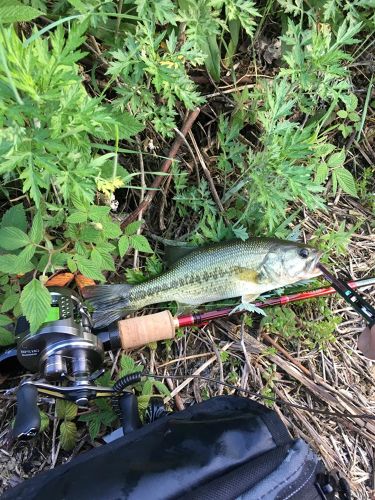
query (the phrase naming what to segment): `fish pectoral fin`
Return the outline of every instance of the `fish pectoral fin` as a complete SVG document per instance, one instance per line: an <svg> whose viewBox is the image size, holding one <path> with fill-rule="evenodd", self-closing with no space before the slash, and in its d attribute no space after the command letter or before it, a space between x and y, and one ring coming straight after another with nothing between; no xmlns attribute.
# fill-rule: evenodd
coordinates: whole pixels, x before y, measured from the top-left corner
<svg viewBox="0 0 375 500"><path fill-rule="evenodd" d="M249 294L247 295L243 295L241 299L242 301L242 303L250 303L256 299L259 295L260 294Z"/></svg>
<svg viewBox="0 0 375 500"><path fill-rule="evenodd" d="M257 271L246 268L238 268L235 272L235 277L241 281L249 282L257 284L259 281L259 274Z"/></svg>
<svg viewBox="0 0 375 500"><path fill-rule="evenodd" d="M242 312L246 311L252 313L260 314L261 315L266 316L266 314L264 310L260 308L249 302L248 303L249 298L250 300L254 300L258 295L243 295L241 301L242 299L241 304L240 304L233 309L230 313L230 315L235 313L238 312Z"/></svg>
<svg viewBox="0 0 375 500"><path fill-rule="evenodd" d="M260 284L269 283L269 278L265 269L262 266L259 271L253 270L246 268L239 268L235 273L236 278L240 280L240 281L244 281L248 283Z"/></svg>
<svg viewBox="0 0 375 500"><path fill-rule="evenodd" d="M192 313L194 309L194 306L190 304L183 303L177 302L177 310L176 315L179 316Z"/></svg>

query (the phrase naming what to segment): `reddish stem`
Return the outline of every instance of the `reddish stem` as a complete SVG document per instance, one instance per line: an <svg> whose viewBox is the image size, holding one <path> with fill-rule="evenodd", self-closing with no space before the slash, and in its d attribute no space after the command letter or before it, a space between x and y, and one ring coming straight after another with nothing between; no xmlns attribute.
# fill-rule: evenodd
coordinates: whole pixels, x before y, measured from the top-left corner
<svg viewBox="0 0 375 500"><path fill-rule="evenodd" d="M200 113L200 108L196 108L187 118L181 130L181 134L178 134L172 146L167 159L164 162L161 168L161 172L164 174L168 173L172 163L191 128ZM136 220L140 212L145 213L149 206L162 182L163 179L165 179L165 175L158 175L154 180L151 186L151 190L146 193L144 199L132 213L122 222L121 227L123 229L132 222Z"/></svg>

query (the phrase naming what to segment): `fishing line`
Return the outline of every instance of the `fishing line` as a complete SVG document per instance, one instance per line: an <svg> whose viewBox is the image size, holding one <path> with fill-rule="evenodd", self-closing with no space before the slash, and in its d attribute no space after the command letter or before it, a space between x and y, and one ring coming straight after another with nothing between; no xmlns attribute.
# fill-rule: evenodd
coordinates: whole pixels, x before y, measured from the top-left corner
<svg viewBox="0 0 375 500"><path fill-rule="evenodd" d="M161 380L167 378L178 380L186 380L187 378L191 378L203 380L227 387L254 397L260 398L271 401L279 405L282 405L298 409L308 412L324 415L329 417L363 419L375 420L375 415L367 414L354 414L325 410L321 410L298 404L285 401L283 399L275 397L263 395L235 385L209 377L200 375L158 375L148 372L142 372L142 375L147 376Z"/></svg>

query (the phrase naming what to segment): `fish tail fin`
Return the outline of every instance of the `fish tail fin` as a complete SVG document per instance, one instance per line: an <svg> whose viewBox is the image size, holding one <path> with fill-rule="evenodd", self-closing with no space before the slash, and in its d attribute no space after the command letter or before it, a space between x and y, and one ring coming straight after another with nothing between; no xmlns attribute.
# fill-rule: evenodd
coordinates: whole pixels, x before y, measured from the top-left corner
<svg viewBox="0 0 375 500"><path fill-rule="evenodd" d="M98 311L94 311L91 316L92 322L93 327L99 329L105 327L118 320L119 320L131 311L124 309L112 309L114 310Z"/></svg>
<svg viewBox="0 0 375 500"><path fill-rule="evenodd" d="M86 287L81 291L85 299L87 299L94 309L92 317L95 328L105 326L134 310L130 305L130 292L133 287L130 285L99 285Z"/></svg>

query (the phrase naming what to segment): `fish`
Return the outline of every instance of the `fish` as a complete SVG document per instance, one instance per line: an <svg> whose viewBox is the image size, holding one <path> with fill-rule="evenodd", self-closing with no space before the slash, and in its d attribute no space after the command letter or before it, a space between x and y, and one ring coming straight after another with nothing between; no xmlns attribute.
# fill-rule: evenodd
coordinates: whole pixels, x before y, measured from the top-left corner
<svg viewBox="0 0 375 500"><path fill-rule="evenodd" d="M133 285L119 284L90 286L83 289L83 295L94 309L92 317L94 327L101 328L131 313L153 304L175 301L178 305L178 313L185 312L205 303L240 297L243 304L248 304L263 293L307 279L319 276L322 272L316 267L323 252L303 244L274 238L254 238L246 240L232 240L189 249L187 254L178 260L164 273L145 282Z"/></svg>

